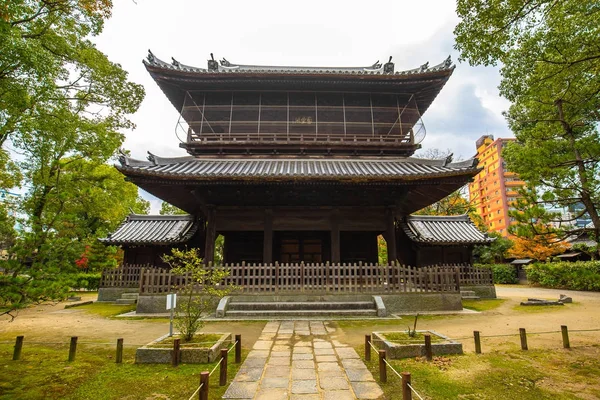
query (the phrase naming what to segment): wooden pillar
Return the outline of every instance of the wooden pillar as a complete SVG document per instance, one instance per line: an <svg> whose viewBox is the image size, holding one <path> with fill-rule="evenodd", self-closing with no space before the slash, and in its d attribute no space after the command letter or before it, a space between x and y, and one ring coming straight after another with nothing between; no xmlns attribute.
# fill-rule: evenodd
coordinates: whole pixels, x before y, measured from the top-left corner
<svg viewBox="0 0 600 400"><path fill-rule="evenodd" d="M386 237L385 237L387 245L388 260L389 262L396 261L398 257L397 258L396 238L395 221L395 217L392 209L387 209L386 212L387 229L386 230Z"/></svg>
<svg viewBox="0 0 600 400"><path fill-rule="evenodd" d="M330 219L331 229L331 261L334 265L341 262L340 238L339 219L339 210L334 210L331 215L331 221Z"/></svg>
<svg viewBox="0 0 600 400"><path fill-rule="evenodd" d="M207 263L214 262L215 241L216 237L216 210L213 206L207 209L207 220L205 240L205 248L204 261Z"/></svg>
<svg viewBox="0 0 600 400"><path fill-rule="evenodd" d="M263 264L269 264L273 262L273 213L272 209L266 209L264 219L264 226L263 249Z"/></svg>

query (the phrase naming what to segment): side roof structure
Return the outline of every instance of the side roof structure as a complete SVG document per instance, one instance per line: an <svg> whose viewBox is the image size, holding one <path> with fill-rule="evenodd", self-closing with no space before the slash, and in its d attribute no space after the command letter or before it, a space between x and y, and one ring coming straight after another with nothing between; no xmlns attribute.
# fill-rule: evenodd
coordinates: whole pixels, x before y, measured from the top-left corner
<svg viewBox="0 0 600 400"><path fill-rule="evenodd" d="M478 229L471 220L468 215L448 216L427 216L416 215L407 217L400 225L403 230L412 241L417 243L429 245L455 245L478 244L490 244L494 239L489 237Z"/></svg>
<svg viewBox="0 0 600 400"><path fill-rule="evenodd" d="M146 215L130 214L120 226L111 234L106 238L102 238L99 240L108 245L169 245L187 242L195 233L199 227L199 223L195 217L191 215Z"/></svg>

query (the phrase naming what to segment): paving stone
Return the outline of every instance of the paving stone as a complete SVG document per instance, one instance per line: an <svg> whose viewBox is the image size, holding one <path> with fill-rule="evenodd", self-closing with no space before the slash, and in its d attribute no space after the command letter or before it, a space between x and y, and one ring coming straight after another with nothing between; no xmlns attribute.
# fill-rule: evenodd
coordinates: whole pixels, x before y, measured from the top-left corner
<svg viewBox="0 0 600 400"><path fill-rule="evenodd" d="M294 347L293 353L296 354L312 354L313 350L311 347Z"/></svg>
<svg viewBox="0 0 600 400"><path fill-rule="evenodd" d="M347 390L335 390L333 391L325 391L323 394L323 400L356 400L356 398L352 392L353 391Z"/></svg>
<svg viewBox="0 0 600 400"><path fill-rule="evenodd" d="M363 382L374 381L374 379L370 371L365 367L366 368L345 369L346 375L347 373L348 379L352 382Z"/></svg>
<svg viewBox="0 0 600 400"><path fill-rule="evenodd" d="M296 330L296 335L303 336L310 336L310 334L311 334L309 330L302 330L300 331Z"/></svg>
<svg viewBox="0 0 600 400"><path fill-rule="evenodd" d="M379 385L373 382L352 382L351 384L357 398L362 400L373 399L378 399L384 394L379 386Z"/></svg>
<svg viewBox="0 0 600 400"><path fill-rule="evenodd" d="M320 372L321 371L341 370L341 367L335 362L323 362L317 364L317 368Z"/></svg>
<svg viewBox="0 0 600 400"><path fill-rule="evenodd" d="M292 355L292 360L312 360L314 357L312 353L299 353L301 354L296 353Z"/></svg>
<svg viewBox="0 0 600 400"><path fill-rule="evenodd" d="M275 345L274 347L273 345L272 351L290 351L291 348L290 345Z"/></svg>
<svg viewBox="0 0 600 400"><path fill-rule="evenodd" d="M285 366L289 366L290 364L290 358L288 357L271 357L268 362L267 365L272 366L270 365Z"/></svg>
<svg viewBox="0 0 600 400"><path fill-rule="evenodd" d="M292 394L290 400L321 400L321 399L320 395L316 394Z"/></svg>
<svg viewBox="0 0 600 400"><path fill-rule="evenodd" d="M346 348L336 348L336 351L338 355L341 359L360 359L359 355L357 353L353 348L348 347Z"/></svg>
<svg viewBox="0 0 600 400"><path fill-rule="evenodd" d="M278 339L276 340L275 341L275 345L282 345L289 346L289 340L282 340Z"/></svg>
<svg viewBox="0 0 600 400"><path fill-rule="evenodd" d="M287 389L289 385L289 378L285 377L277 377L273 378L264 378L261 382L261 389L272 388L283 388Z"/></svg>
<svg viewBox="0 0 600 400"><path fill-rule="evenodd" d="M336 340L332 340L333 345L336 347L350 347L347 344L343 343L340 342Z"/></svg>
<svg viewBox="0 0 600 400"><path fill-rule="evenodd" d="M278 339L287 340L291 339L292 338L292 334L278 334L277 337Z"/></svg>
<svg viewBox="0 0 600 400"><path fill-rule="evenodd" d="M292 368L305 369L310 368L314 369L314 361L312 360L294 360L296 361L292 361Z"/></svg>
<svg viewBox="0 0 600 400"><path fill-rule="evenodd" d="M332 349L332 344L328 342L315 341L312 346L316 349Z"/></svg>
<svg viewBox="0 0 600 400"><path fill-rule="evenodd" d="M316 361L319 362L337 362L337 357L333 355L317 355L316 357Z"/></svg>
<svg viewBox="0 0 600 400"><path fill-rule="evenodd" d="M347 369L365 369L367 368L363 361L359 359L343 359L342 362L343 367Z"/></svg>
<svg viewBox="0 0 600 400"><path fill-rule="evenodd" d="M257 367L263 368L268 360L265 358L260 358L256 357L258 358L254 358L246 359L246 360L243 365L246 367L253 368L259 368Z"/></svg>
<svg viewBox="0 0 600 400"><path fill-rule="evenodd" d="M246 382L251 382L260 380L263 372L263 368L250 368L243 366L238 372L235 377L233 381Z"/></svg>
<svg viewBox="0 0 600 400"><path fill-rule="evenodd" d="M295 349L297 347L312 347L312 343L309 341L301 341L294 344Z"/></svg>
<svg viewBox="0 0 600 400"><path fill-rule="evenodd" d="M316 371L313 367L313 369L306 369L292 368L291 377L292 375L292 380L302 380L315 379L316 381L317 374L316 376Z"/></svg>
<svg viewBox="0 0 600 400"><path fill-rule="evenodd" d="M326 349L322 348L315 348L314 351L315 355L335 355L334 350L331 348Z"/></svg>
<svg viewBox="0 0 600 400"><path fill-rule="evenodd" d="M344 372L341 368L336 370L335 369L329 370L319 370L318 372L319 380L328 379L332 377L346 377L346 376Z"/></svg>
<svg viewBox="0 0 600 400"><path fill-rule="evenodd" d="M346 378L342 377L330 377L320 381L320 387L324 390L350 390L350 385Z"/></svg>
<svg viewBox="0 0 600 400"><path fill-rule="evenodd" d="M248 355L247 358L267 358L269 355L269 350L251 350Z"/></svg>
<svg viewBox="0 0 600 400"><path fill-rule="evenodd" d="M233 381L227 389L225 393L222 398L225 399L252 399L255 397L258 387L258 382L239 382Z"/></svg>
<svg viewBox="0 0 600 400"><path fill-rule="evenodd" d="M265 334L264 333L259 336L258 340L271 340L275 339L276 335L275 333L271 333Z"/></svg>
<svg viewBox="0 0 600 400"><path fill-rule="evenodd" d="M292 387L291 392L294 394L305 394L318 393L316 380L311 379L309 380L292 380Z"/></svg>
<svg viewBox="0 0 600 400"><path fill-rule="evenodd" d="M261 390L256 394L255 400L288 400L289 397L287 388L270 388L265 390Z"/></svg>
<svg viewBox="0 0 600 400"><path fill-rule="evenodd" d="M291 350L287 350L285 351L272 351L270 354L271 357L290 357L291 355Z"/></svg>
<svg viewBox="0 0 600 400"><path fill-rule="evenodd" d="M291 369L291 367L279 366L267 366L264 373L264 377L288 377L290 373Z"/></svg>
<svg viewBox="0 0 600 400"><path fill-rule="evenodd" d="M268 350L272 348L273 342L271 341L256 341L253 347L253 349L260 350Z"/></svg>

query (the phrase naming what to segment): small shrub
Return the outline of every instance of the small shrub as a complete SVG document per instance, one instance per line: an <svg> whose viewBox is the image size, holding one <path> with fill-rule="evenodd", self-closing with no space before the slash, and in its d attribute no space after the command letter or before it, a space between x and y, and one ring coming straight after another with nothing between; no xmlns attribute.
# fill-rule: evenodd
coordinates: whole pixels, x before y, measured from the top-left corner
<svg viewBox="0 0 600 400"><path fill-rule="evenodd" d="M72 276L72 280L73 282L71 286L75 289L98 290L101 278L101 273L77 273Z"/></svg>
<svg viewBox="0 0 600 400"><path fill-rule="evenodd" d="M536 263L531 265L526 268L527 278L530 283L550 288L590 291L600 291L600 261L581 261L579 262L566 262Z"/></svg>
<svg viewBox="0 0 600 400"><path fill-rule="evenodd" d="M493 278L493 282L496 284L514 284L519 282L517 271L515 267L509 264L485 264L481 265L477 265L477 267L482 268L488 268L492 270Z"/></svg>

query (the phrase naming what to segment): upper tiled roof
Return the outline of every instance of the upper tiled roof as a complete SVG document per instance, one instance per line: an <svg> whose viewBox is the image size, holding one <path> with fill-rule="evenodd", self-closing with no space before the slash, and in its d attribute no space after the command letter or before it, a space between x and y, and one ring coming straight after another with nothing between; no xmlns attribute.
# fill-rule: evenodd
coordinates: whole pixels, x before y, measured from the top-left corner
<svg viewBox="0 0 600 400"><path fill-rule="evenodd" d="M479 244L491 243L494 239L489 237L477 229L471 220L468 215L450 216L424 216L417 215L405 217L407 218L400 226L412 241L420 243L436 245Z"/></svg>
<svg viewBox="0 0 600 400"><path fill-rule="evenodd" d="M391 56L388 63L382 64L378 61L369 66L359 67L312 67L290 66L266 66L235 64L230 62L224 58L218 62L213 59L208 61L209 68L203 68L195 67L183 64L173 58L171 63L166 62L158 58L149 50L147 59L142 62L147 66L184 72L213 74L216 73L253 73L276 74L334 74L371 75L408 75L423 74L440 71L451 70L454 68L450 56L441 63L430 67L428 62L416 68L402 71L394 71L394 65L391 61Z"/></svg>
<svg viewBox="0 0 600 400"><path fill-rule="evenodd" d="M115 231L106 238L99 239L106 244L119 245L140 245L144 244L163 245L182 243L190 239L194 234L198 228L198 223L192 215L141 215L131 214L126 219Z"/></svg>
<svg viewBox="0 0 600 400"><path fill-rule="evenodd" d="M453 163L449 159L437 160L428 160L409 157L392 159L301 159L291 158L257 159L250 158L240 159L199 159L192 157L170 158L161 158L150 154L149 161L136 160L124 156L120 158L121 166L116 167L127 175L205 180L229 179L240 180L355 180L359 179L364 180L407 180L425 177L438 177L475 175L478 171L476 159Z"/></svg>

